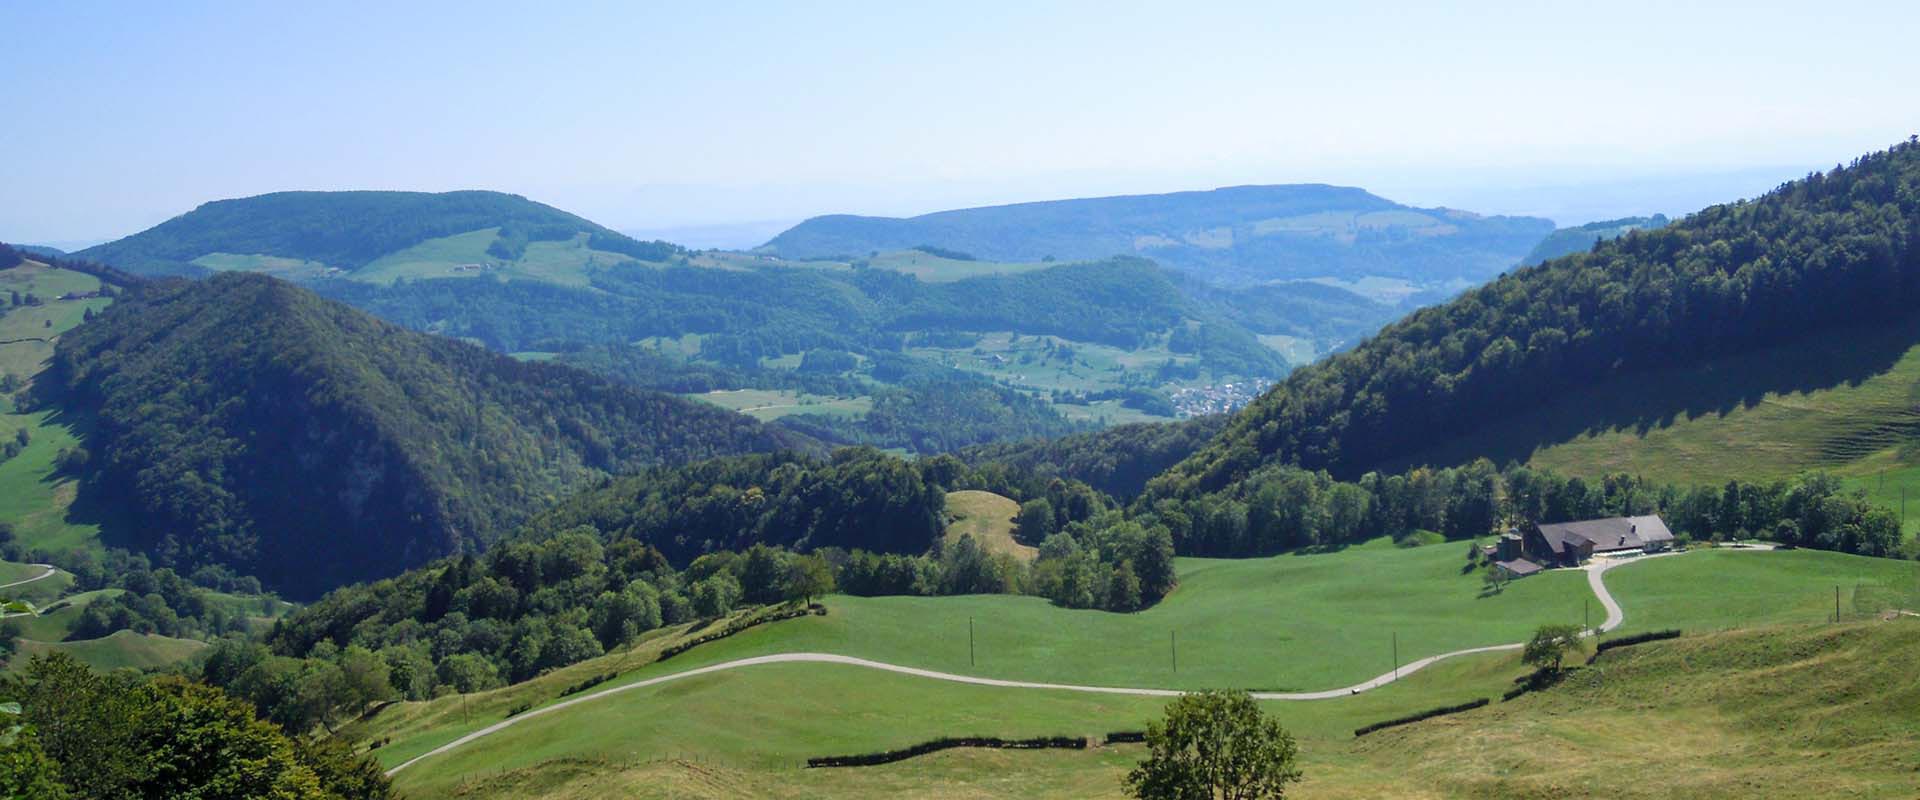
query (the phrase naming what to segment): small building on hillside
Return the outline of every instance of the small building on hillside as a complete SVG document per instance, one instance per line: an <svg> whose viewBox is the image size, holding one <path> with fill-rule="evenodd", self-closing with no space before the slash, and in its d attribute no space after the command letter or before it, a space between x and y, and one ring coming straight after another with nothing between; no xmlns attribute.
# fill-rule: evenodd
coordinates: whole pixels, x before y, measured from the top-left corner
<svg viewBox="0 0 1920 800"><path fill-rule="evenodd" d="M1578 566L1597 554L1622 555L1665 551L1673 545L1673 535L1658 515L1644 515L1536 525L1521 538L1525 559L1547 566Z"/></svg>

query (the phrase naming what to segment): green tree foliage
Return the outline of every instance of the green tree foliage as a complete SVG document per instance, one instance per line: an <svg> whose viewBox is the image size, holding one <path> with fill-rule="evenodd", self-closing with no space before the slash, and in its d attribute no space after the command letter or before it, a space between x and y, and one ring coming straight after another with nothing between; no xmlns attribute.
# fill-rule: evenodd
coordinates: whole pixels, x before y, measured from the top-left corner
<svg viewBox="0 0 1920 800"><path fill-rule="evenodd" d="M957 454L982 474L982 487L1005 495L1036 493L1035 485L1059 478L1082 482L1103 493L1127 501L1140 494L1151 478L1195 453L1225 427L1228 416L1216 415L1169 423L1137 423L1050 439L1029 439L1015 442L980 445L963 449Z"/></svg>
<svg viewBox="0 0 1920 800"><path fill-rule="evenodd" d="M1826 173L1790 183L1759 199L1709 208L1663 228L1634 232L1581 253L1512 272L1445 305L1417 311L1355 348L1300 370L1238 415L1219 438L1153 483L1155 497L1190 496L1224 489L1269 464L1293 464L1349 477L1475 430L1594 381L1696 363L1803 335L1808 331L1908 313L1920 290L1920 144L1906 143Z"/></svg>
<svg viewBox="0 0 1920 800"><path fill-rule="evenodd" d="M1131 511L1134 517L1167 526L1181 554L1234 557L1264 555L1302 548L1340 546L1383 535L1399 538L1420 530L1436 531L1453 540L1483 537L1511 526L1659 512L1675 532L1699 539L1764 535L1787 544L1879 556L1901 557L1902 540L1895 515L1856 492L1845 492L1836 478L1818 473L1766 484L1731 483L1724 488L1659 485L1621 474L1592 482L1519 466L1500 471L1482 459L1462 467L1436 470L1422 468L1399 474L1366 473L1356 482L1339 482L1327 474L1283 465L1265 466L1224 491L1188 499L1140 500Z"/></svg>
<svg viewBox="0 0 1920 800"><path fill-rule="evenodd" d="M497 537L554 493L591 482L607 474L737 451L772 449L799 440L734 414L660 394L628 389L571 369L513 361L455 341L408 332L263 275L225 274L200 282L156 286L115 304L97 321L65 335L42 382L47 400L96 418L84 487L141 516L128 533L164 564L224 564L300 596L385 573Z"/></svg>
<svg viewBox="0 0 1920 800"><path fill-rule="evenodd" d="M1552 672L1560 672L1564 658L1578 646L1582 633L1580 626L1567 624L1550 624L1539 627L1525 645L1522 658L1523 663Z"/></svg>
<svg viewBox="0 0 1920 800"><path fill-rule="evenodd" d="M293 742L271 723L256 720L253 708L215 688L169 676L147 681L129 674L97 675L62 653L34 658L21 673L9 677L0 691L23 708L23 725L54 769L32 777L41 786L54 782L73 796L111 800L160 797L188 797L227 800L278 798L285 800L341 800L391 797L391 788L378 768L335 745ZM22 755L17 747L0 746L0 758Z"/></svg>
<svg viewBox="0 0 1920 800"><path fill-rule="evenodd" d="M1165 719L1148 724L1147 739L1150 755L1126 776L1126 786L1133 796L1147 800L1274 800L1284 797L1287 785L1301 779L1293 737L1274 719L1264 714L1247 692L1207 691L1180 696L1167 707Z"/></svg>

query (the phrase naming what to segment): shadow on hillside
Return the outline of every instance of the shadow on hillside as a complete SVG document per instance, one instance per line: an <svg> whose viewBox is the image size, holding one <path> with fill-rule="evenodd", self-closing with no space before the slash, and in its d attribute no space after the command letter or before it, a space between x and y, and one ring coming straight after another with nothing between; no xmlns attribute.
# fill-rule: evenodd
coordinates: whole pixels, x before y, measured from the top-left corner
<svg viewBox="0 0 1920 800"><path fill-rule="evenodd" d="M60 398L40 390L34 399L34 408L51 410L47 422L70 429L80 446L89 450L90 458L87 466L77 469L62 469L59 464L40 481L44 484L55 484L73 479L76 493L66 511L64 521L70 524L98 526L100 543L110 547L142 551L144 546L138 536L138 527L126 506L125 498L117 498L101 490L98 480L93 479L101 454L93 452L95 420L89 415L60 405Z"/></svg>
<svg viewBox="0 0 1920 800"><path fill-rule="evenodd" d="M1905 319L1830 330L1801 341L1714 359L1707 367L1671 368L1609 378L1585 390L1570 391L1528 413L1480 429L1379 468L1385 471L1401 471L1417 465L1454 465L1484 456L1498 464L1526 461L1539 449L1587 435L1629 431L1641 436L1684 419L1723 415L1757 406L1769 394L1787 394L1856 386L1893 368L1920 340L1920 314Z"/></svg>

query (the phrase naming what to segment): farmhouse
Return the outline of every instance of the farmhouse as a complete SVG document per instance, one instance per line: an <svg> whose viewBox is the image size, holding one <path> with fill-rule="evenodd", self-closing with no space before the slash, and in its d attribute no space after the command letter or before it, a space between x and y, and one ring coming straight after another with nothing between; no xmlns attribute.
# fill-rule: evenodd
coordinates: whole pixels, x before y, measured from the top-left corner
<svg viewBox="0 0 1920 800"><path fill-rule="evenodd" d="M1664 551L1671 546L1674 537L1658 515L1618 517L1561 523L1536 524L1524 534L1512 532L1503 535L1487 553L1496 566L1512 577L1525 577L1546 568L1579 566L1597 554L1621 555Z"/></svg>

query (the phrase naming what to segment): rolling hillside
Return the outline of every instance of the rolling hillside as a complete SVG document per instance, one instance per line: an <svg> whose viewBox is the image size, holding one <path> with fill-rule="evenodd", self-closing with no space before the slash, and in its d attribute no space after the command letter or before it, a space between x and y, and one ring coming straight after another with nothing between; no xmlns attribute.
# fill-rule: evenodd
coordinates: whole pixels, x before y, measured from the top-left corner
<svg viewBox="0 0 1920 800"><path fill-rule="evenodd" d="M77 257L104 262L140 274L202 275L222 271L261 271L291 278L345 276L385 283L401 277L460 277L487 273L530 274L572 281L585 266L634 260L662 261L682 253L679 247L659 242L641 242L566 212L514 195L479 190L440 193L359 191L351 192L286 192L211 202L144 232L78 252Z"/></svg>
<svg viewBox="0 0 1920 800"><path fill-rule="evenodd" d="M128 518L113 542L153 552L163 563L223 563L294 595L310 595L343 583L387 574L487 541L558 494L611 473L727 453L805 444L803 439L767 429L747 417L657 393L638 391L569 368L519 362L455 341L410 332L267 276L230 274L203 281L164 284L135 293L64 337L37 390L43 403L91 424L84 448L92 455L69 466L84 475L76 508L111 509Z"/></svg>
<svg viewBox="0 0 1920 800"><path fill-rule="evenodd" d="M1242 285L1283 279L1384 277L1431 286L1478 283L1511 266L1553 229L1549 220L1482 216L1456 210L1410 208L1354 188L1320 185L1240 186L1181 193L1064 200L946 211L906 219L836 215L809 219L769 241L761 250L789 258L861 257L869 253L929 246L992 261L1090 260L1125 254L1147 257L1215 282Z"/></svg>
<svg viewBox="0 0 1920 800"><path fill-rule="evenodd" d="M1704 371L1710 365L1770 347L1788 346L1852 326L1885 325L1908 315L1920 287L1920 147L1910 142L1790 184L1756 200L1710 208L1662 228L1603 242L1593 250L1509 274L1442 306L1421 310L1352 349L1297 372L1234 418L1219 438L1154 482L1156 494L1186 495L1216 491L1271 463L1290 463L1347 476L1423 458L1429 449L1454 442L1448 460L1522 453L1575 438L1589 426L1599 431L1629 425L1640 435L1707 410L1752 402L1771 392L1798 392L1854 384L1890 369L1910 342L1804 353L1797 363L1817 363L1815 371L1758 365L1726 381ZM1537 412L1552 423L1531 443L1516 442L1513 419ZM1683 374L1697 394L1672 390ZM1897 446L1898 434L1864 450Z"/></svg>

